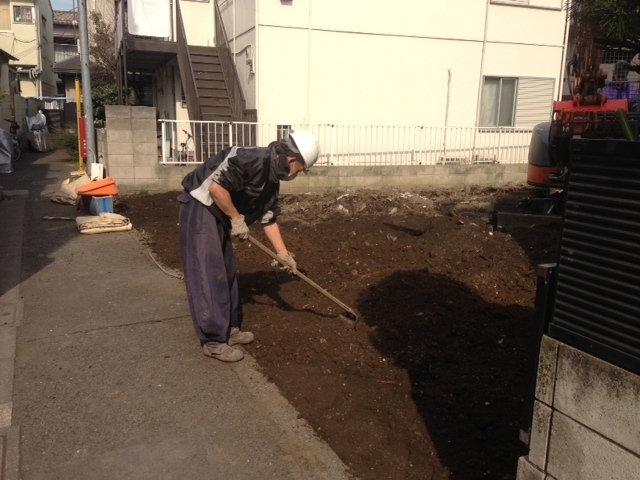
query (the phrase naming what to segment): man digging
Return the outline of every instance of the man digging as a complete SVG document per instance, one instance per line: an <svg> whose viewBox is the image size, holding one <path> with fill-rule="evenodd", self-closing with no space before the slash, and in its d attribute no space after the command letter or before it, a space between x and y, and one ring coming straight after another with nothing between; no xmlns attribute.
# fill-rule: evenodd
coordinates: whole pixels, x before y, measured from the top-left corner
<svg viewBox="0 0 640 480"><path fill-rule="evenodd" d="M310 132L293 132L286 140L271 143L268 147L230 147L210 158L184 177L182 184L185 190L178 198L179 202L180 249L190 310L196 334L200 340L205 355L226 362L236 362L242 360L244 356L241 350L231 347L253 342L254 334L241 330L243 316L240 302L232 238L246 240L249 236L249 225L260 220L266 236L288 272L296 273L296 263L284 242L277 221L281 212L278 202L280 182L293 180L301 171L306 172L318 160L319 150L317 139Z"/></svg>

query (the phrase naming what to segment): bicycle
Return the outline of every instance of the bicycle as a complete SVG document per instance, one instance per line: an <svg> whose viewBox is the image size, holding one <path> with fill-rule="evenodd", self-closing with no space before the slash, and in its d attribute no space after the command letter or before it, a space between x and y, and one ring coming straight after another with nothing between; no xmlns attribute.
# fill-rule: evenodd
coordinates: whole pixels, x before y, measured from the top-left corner
<svg viewBox="0 0 640 480"><path fill-rule="evenodd" d="M193 145L193 137L190 133L185 130L182 130L187 137L186 141L180 144L181 149L179 153L179 162L193 162L194 160L193 154L190 154L189 147L190 149L190 141Z"/></svg>
<svg viewBox="0 0 640 480"><path fill-rule="evenodd" d="M22 152L21 149L20 141L18 137L17 132L20 127L16 121L12 119L4 119L10 124L9 131L12 135L13 155L12 162L16 162L19 161Z"/></svg>

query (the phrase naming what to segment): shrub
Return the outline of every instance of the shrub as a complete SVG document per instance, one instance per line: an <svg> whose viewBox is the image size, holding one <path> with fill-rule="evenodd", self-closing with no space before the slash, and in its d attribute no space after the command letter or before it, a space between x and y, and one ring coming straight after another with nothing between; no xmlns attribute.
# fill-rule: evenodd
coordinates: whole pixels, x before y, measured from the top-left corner
<svg viewBox="0 0 640 480"><path fill-rule="evenodd" d="M62 150L69 154L69 155L74 161L78 159L79 152L78 145L78 134L76 126L67 126L63 128L58 128L51 132L51 140L54 150Z"/></svg>

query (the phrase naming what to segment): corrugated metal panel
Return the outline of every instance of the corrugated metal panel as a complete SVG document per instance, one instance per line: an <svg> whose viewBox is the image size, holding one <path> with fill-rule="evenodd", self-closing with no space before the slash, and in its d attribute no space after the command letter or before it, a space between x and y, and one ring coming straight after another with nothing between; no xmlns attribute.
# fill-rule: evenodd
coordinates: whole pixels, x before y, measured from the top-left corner
<svg viewBox="0 0 640 480"><path fill-rule="evenodd" d="M550 121L552 112L554 86L555 80L552 78L520 78L518 81L518 88L516 106L515 127L532 127L540 123Z"/></svg>
<svg viewBox="0 0 640 480"><path fill-rule="evenodd" d="M610 362L640 374L640 142L632 142L597 140L580 140L573 143L560 257L554 309L549 331L552 336Z"/></svg>

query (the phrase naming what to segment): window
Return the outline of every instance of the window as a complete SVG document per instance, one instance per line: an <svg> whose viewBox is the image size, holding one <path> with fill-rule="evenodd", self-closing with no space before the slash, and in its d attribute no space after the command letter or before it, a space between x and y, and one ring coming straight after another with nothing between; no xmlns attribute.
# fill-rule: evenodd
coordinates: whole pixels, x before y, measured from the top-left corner
<svg viewBox="0 0 640 480"><path fill-rule="evenodd" d="M530 128L540 123L549 121L551 117L555 82L555 78L533 77L485 77L482 90L479 125L486 128L507 127Z"/></svg>
<svg viewBox="0 0 640 480"><path fill-rule="evenodd" d="M13 6L13 19L14 23L33 24L33 8L26 6Z"/></svg>
<svg viewBox="0 0 640 480"><path fill-rule="evenodd" d="M47 20L43 15L41 18L41 32L42 38L44 42L47 42L46 31L47 33Z"/></svg>
<svg viewBox="0 0 640 480"><path fill-rule="evenodd" d="M516 94L517 92L517 78L485 77L482 89L482 97L480 111L480 127L509 127L514 126Z"/></svg>

